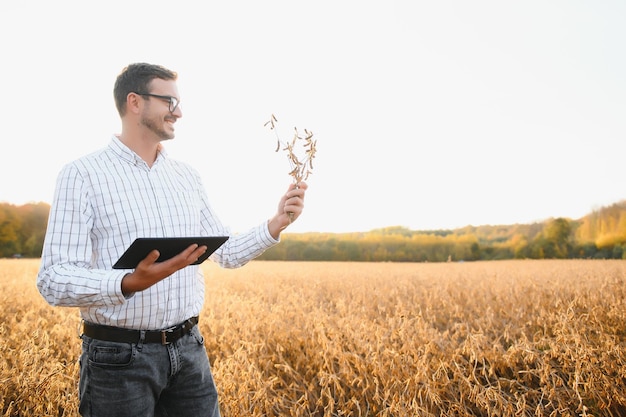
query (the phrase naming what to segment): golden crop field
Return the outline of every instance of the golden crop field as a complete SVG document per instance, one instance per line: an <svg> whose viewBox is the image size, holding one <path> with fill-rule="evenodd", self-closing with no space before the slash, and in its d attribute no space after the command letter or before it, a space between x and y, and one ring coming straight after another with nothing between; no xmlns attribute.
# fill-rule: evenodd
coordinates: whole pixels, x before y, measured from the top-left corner
<svg viewBox="0 0 626 417"><path fill-rule="evenodd" d="M626 416L626 261L554 260L430 264L269 262L255 261L240 270L223 270L210 263L203 264L207 277L207 299L200 323L220 394L223 416ZM77 416L77 393L80 320L76 309L49 307L34 287L39 260L0 260L0 408L2 416Z"/></svg>

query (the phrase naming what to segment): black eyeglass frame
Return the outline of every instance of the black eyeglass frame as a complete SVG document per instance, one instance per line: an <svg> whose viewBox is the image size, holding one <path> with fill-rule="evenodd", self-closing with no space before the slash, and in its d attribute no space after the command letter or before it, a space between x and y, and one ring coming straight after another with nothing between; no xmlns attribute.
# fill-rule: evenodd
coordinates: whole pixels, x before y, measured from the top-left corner
<svg viewBox="0 0 626 417"><path fill-rule="evenodd" d="M137 95L144 96L153 97L168 101L169 103L169 111L173 114L180 104L180 100L175 97L171 96L158 95L149 93L132 92Z"/></svg>

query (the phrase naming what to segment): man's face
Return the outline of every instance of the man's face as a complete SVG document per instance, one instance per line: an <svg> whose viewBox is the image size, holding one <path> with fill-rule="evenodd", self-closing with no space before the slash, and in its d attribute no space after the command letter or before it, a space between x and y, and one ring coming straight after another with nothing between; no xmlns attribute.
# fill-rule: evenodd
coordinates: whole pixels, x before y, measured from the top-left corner
<svg viewBox="0 0 626 417"><path fill-rule="evenodd" d="M174 124L178 118L182 117L182 111L179 105L172 113L170 110L170 102L169 99L143 95L142 98L146 102L139 122L161 140L173 139L175 137L174 128ZM148 93L161 96L172 97L179 100L178 90L175 81L171 80L154 79L150 84Z"/></svg>

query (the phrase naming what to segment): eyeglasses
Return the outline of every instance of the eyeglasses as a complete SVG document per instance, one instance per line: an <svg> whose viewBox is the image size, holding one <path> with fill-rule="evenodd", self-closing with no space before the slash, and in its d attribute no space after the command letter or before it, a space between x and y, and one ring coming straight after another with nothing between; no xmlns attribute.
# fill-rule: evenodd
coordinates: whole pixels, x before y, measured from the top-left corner
<svg viewBox="0 0 626 417"><path fill-rule="evenodd" d="M153 97L168 101L169 103L169 111L172 113L177 109L180 103L180 100L175 97L171 96L166 96L147 93L141 93L135 92L135 94L137 94L141 96L146 96Z"/></svg>

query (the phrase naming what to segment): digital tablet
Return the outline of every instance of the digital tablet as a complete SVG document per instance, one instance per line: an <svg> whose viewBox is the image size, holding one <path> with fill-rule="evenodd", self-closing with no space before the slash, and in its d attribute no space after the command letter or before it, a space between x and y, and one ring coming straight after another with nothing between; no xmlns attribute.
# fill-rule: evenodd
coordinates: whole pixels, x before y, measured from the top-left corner
<svg viewBox="0 0 626 417"><path fill-rule="evenodd" d="M161 253L156 262L161 262L169 259L177 255L193 244L207 247L207 251L201 256L191 265L196 265L203 262L228 239L228 236L212 236L210 237L188 237L166 238L138 238L133 242L119 259L113 266L114 269L133 269L153 250L157 250Z"/></svg>

